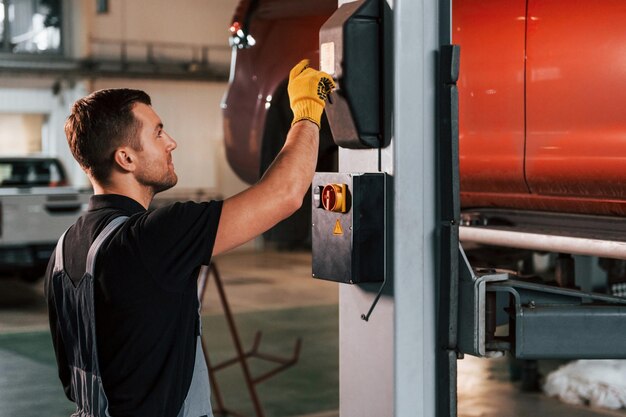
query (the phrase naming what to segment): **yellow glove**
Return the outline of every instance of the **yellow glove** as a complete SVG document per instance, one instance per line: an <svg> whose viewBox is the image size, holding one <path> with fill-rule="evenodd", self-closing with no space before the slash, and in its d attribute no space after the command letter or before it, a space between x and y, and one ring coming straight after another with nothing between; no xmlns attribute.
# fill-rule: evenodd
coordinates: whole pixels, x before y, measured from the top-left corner
<svg viewBox="0 0 626 417"><path fill-rule="evenodd" d="M332 91L335 86L333 79L329 74L309 68L309 60L302 60L291 70L289 78L288 91L291 108L294 114L292 125L299 121L304 119L312 121L320 128L320 121L323 110L325 106L325 100Z"/></svg>

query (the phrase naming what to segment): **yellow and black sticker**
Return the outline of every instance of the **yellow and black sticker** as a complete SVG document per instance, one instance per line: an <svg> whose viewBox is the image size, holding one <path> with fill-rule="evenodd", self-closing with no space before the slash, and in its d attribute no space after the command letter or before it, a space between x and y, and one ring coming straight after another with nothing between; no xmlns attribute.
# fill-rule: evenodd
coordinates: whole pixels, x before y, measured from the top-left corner
<svg viewBox="0 0 626 417"><path fill-rule="evenodd" d="M339 218L338 220L337 218L333 232L334 235L343 235L343 232Z"/></svg>

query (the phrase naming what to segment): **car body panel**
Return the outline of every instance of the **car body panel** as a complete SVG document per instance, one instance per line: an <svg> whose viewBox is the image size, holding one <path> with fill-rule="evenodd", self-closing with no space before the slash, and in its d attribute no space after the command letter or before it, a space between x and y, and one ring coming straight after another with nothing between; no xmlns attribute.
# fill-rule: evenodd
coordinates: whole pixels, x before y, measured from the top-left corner
<svg viewBox="0 0 626 417"><path fill-rule="evenodd" d="M458 7L456 2L453 11L453 42L461 46L461 58L458 84L459 98L459 150L461 187L464 192L528 193L524 177L524 76L525 0L465 0Z"/></svg>
<svg viewBox="0 0 626 417"><path fill-rule="evenodd" d="M272 98L277 96L279 88L284 88L290 69L302 59L309 59L312 67L318 67L319 60L318 43L318 30L336 6L336 2L321 1L316 8L296 12L298 3L303 4L302 0L286 0L294 4L279 8L285 1L272 0L268 2L263 2L252 12L258 16L249 19L249 32L254 38L263 39L251 48L234 49L235 56L229 87L222 104L223 112L226 155L230 165L241 179L249 183L255 183L260 178L260 154L267 113L272 103ZM285 48L286 43L295 46Z"/></svg>
<svg viewBox="0 0 626 417"><path fill-rule="evenodd" d="M0 276L18 274L28 281L34 281L42 276L51 254L60 235L86 211L89 199L93 192L89 189L78 189L67 185L65 170L57 158L47 157L0 157Z"/></svg>
<svg viewBox="0 0 626 417"><path fill-rule="evenodd" d="M527 119L526 178L533 194L608 200L626 200L625 170L626 166L626 95L626 3L622 0L601 0L591 3L580 0L559 1L529 0L527 83Z"/></svg>
<svg viewBox="0 0 626 417"><path fill-rule="evenodd" d="M626 216L626 187L621 168L626 160L626 119L621 103L626 101L626 25L626 3L622 0L600 0L592 3L579 0L460 0L453 3L452 30L453 42L460 45L459 108L461 198L462 208L491 207L600 215ZM253 48L238 50L229 92L226 96L224 114L225 137L228 161L241 178L253 184L259 177L259 157L262 152L268 97L284 86L288 70L302 55L317 63L318 29L333 9L321 10L317 16L306 15L311 3L301 0L279 13L275 7L281 0L257 0L258 13L250 15L250 31L258 41ZM288 16L301 8L305 11Z"/></svg>

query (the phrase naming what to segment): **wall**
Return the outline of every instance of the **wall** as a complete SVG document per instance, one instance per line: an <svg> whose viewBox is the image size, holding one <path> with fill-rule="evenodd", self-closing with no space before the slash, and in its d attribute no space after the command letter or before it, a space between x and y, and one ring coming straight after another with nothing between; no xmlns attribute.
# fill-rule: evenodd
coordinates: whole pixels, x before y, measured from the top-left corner
<svg viewBox="0 0 626 417"><path fill-rule="evenodd" d="M229 0L181 0L174 2L166 0L136 1L110 0L108 14L95 14L95 2L90 2L94 17L89 35L97 39L134 41L160 43L180 43L197 45L220 46L219 50L209 52L209 59L215 59L223 63L229 63L230 52L222 47L228 45L228 30L236 2ZM176 48L157 48L156 55L175 56L184 56L191 52ZM115 54L118 50L114 47L106 47L94 45L91 50L95 54ZM145 48L131 48L127 51L130 57L140 57L145 54Z"/></svg>
<svg viewBox="0 0 626 417"><path fill-rule="evenodd" d="M21 154L41 152L42 138L42 125L46 123L47 115L41 114L0 114L0 154L7 155L17 155ZM27 140L16 141L16 137L21 137Z"/></svg>
<svg viewBox="0 0 626 417"><path fill-rule="evenodd" d="M105 14L95 14L95 1L90 2L92 10L95 15L91 32L94 37L109 39L122 39L158 42L175 42L217 45L227 45L228 29L233 12L237 2L232 0L179 0L175 2L168 0L147 0L141 1L109 0L109 12Z"/></svg>
<svg viewBox="0 0 626 417"><path fill-rule="evenodd" d="M44 114L48 117L49 129L44 138L43 153L61 157L74 183L80 186L88 186L88 181L69 153L63 129L63 125L73 101L100 88L127 87L143 89L151 95L155 109L161 116L168 132L177 140L179 147L174 153L174 160L179 177L178 189L193 189L202 188L225 197L241 191L245 186L235 175L225 161L221 120L220 101L227 85L222 83L109 79L87 80L78 83L61 79L61 91L55 95L52 90L55 79L5 79L0 79L0 112L11 113ZM228 28L236 2L229 0L182 0L175 2L165 0L109 1L109 14L95 14L96 1L63 0L66 13L65 43L68 56L78 58L89 56L94 51L89 39L96 38L115 40L165 42L177 42L195 45L228 45ZM228 61L229 55L219 58ZM20 88L11 88L18 83Z"/></svg>

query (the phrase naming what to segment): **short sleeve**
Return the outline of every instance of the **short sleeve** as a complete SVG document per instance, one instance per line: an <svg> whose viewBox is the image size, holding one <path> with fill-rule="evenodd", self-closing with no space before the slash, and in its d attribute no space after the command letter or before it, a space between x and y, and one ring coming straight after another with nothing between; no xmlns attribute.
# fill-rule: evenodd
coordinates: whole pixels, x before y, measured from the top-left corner
<svg viewBox="0 0 626 417"><path fill-rule="evenodd" d="M134 224L130 225L130 233L134 234L137 239L138 251L149 272L166 288L183 290L188 284L187 282L200 265L206 265L210 263L222 206L222 201L213 201L200 203L191 202L177 203L144 213Z"/></svg>

